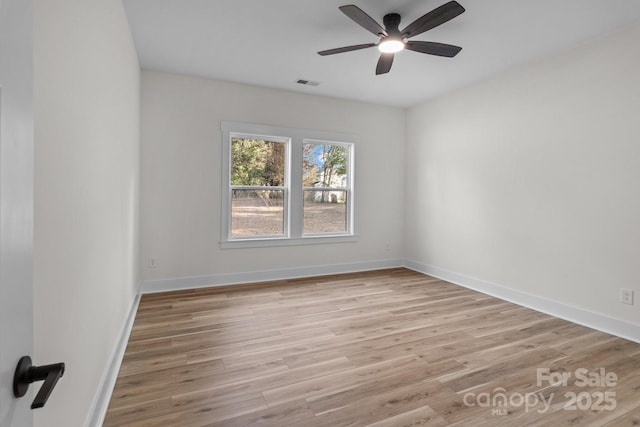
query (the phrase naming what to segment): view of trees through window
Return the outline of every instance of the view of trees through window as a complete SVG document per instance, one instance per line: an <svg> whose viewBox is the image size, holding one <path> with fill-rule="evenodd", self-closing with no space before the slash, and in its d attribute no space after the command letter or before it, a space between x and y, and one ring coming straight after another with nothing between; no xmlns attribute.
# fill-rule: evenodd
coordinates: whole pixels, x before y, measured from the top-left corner
<svg viewBox="0 0 640 427"><path fill-rule="evenodd" d="M231 236L236 237L267 236L284 234L284 218L286 144L284 142L241 138L232 138L231 145L231 169L232 203Z"/></svg>
<svg viewBox="0 0 640 427"><path fill-rule="evenodd" d="M346 145L307 143L303 145L303 176L304 198L304 234L347 232L347 206L348 194L346 190L347 186L348 156L349 151Z"/></svg>
<svg viewBox="0 0 640 427"><path fill-rule="evenodd" d="M287 173L287 143L277 138L273 140L255 138L231 137L230 187L231 191L231 236L237 238L278 236L286 234L285 230L289 185L286 181ZM343 233L348 231L347 217L349 198L348 181L349 149L347 145L305 142L302 146L302 157L292 161L302 161L303 213L303 234Z"/></svg>
<svg viewBox="0 0 640 427"><path fill-rule="evenodd" d="M284 186L285 172L285 152L286 148L285 143L280 142L252 139L232 138L232 161L231 184L241 186Z"/></svg>

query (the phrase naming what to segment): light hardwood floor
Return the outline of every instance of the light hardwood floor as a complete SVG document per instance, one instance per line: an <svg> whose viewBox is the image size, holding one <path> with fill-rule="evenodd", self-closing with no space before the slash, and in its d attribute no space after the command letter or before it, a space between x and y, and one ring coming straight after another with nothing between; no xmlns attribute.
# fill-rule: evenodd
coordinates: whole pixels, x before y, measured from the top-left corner
<svg viewBox="0 0 640 427"><path fill-rule="evenodd" d="M467 425L471 426L576 425L640 425L640 345L405 269L390 270L147 295L142 298L104 426L365 426ZM581 387L579 368L585 368L591 379L602 373L617 375L616 382ZM565 385L550 385L545 377L538 386L538 369L571 374ZM572 397L576 393L575 411L565 407Z"/></svg>

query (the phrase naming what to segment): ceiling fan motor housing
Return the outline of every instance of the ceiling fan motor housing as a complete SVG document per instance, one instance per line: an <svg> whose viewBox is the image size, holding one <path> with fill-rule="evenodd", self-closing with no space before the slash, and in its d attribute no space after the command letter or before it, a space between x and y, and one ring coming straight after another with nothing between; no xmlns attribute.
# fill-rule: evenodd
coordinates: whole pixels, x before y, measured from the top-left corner
<svg viewBox="0 0 640 427"><path fill-rule="evenodd" d="M389 37L396 37L400 38L401 34L400 35L399 25L401 21L401 16L396 13L391 13L383 16L383 23L387 32ZM383 36L385 35L380 35Z"/></svg>

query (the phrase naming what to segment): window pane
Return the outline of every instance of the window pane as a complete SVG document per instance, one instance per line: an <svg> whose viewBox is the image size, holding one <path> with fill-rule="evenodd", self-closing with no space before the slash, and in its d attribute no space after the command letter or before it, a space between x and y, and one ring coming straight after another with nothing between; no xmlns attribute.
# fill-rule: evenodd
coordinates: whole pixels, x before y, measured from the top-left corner
<svg viewBox="0 0 640 427"><path fill-rule="evenodd" d="M330 191L304 190L304 234L335 233L342 233L347 232L347 191Z"/></svg>
<svg viewBox="0 0 640 427"><path fill-rule="evenodd" d="M285 157L286 147L284 142L280 142L256 139L232 138L232 148L231 185L254 186L285 186L284 178L285 176Z"/></svg>
<svg viewBox="0 0 640 427"><path fill-rule="evenodd" d="M237 190L232 190L232 210L231 233L232 237L248 237L284 235L284 190L272 190L268 191L252 190Z"/></svg>
<svg viewBox="0 0 640 427"><path fill-rule="evenodd" d="M308 143L303 145L303 187L347 188L347 183L348 147L341 145L319 144L312 144Z"/></svg>

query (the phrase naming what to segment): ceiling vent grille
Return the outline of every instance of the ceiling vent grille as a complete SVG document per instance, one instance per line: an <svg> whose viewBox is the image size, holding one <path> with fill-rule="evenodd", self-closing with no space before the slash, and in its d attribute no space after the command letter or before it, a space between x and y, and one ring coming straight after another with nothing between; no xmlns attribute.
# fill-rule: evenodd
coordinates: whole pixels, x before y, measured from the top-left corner
<svg viewBox="0 0 640 427"><path fill-rule="evenodd" d="M315 87L319 85L320 83L320 82L302 79L299 79L295 82L302 85L312 86Z"/></svg>

